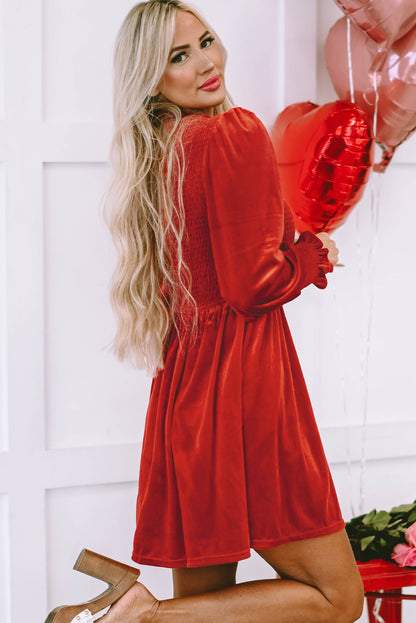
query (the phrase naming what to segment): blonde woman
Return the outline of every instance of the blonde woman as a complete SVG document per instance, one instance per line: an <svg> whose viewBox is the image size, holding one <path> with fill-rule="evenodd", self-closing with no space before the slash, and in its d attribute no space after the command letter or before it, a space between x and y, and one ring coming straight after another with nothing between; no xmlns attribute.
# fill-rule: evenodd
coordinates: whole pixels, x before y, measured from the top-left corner
<svg viewBox="0 0 416 623"><path fill-rule="evenodd" d="M133 561L173 568L174 599L159 601L136 581L102 618L103 623L249 622L274 623L351 623L361 615L362 586L344 526L304 382L282 307L311 283L322 289L337 257L336 247L327 235L302 234L296 242L292 219L282 200L272 147L266 129L252 112L232 107L225 88L225 51L213 30L195 11L178 0L150 0L132 7L119 32L115 50L113 181L108 197L109 221L119 255L111 296L119 323L114 348L120 359L128 358L153 375L141 460ZM250 556L251 547L272 566L280 578L235 585L237 562ZM95 558L86 571L103 578L116 563ZM65 609L49 620L66 623Z"/></svg>

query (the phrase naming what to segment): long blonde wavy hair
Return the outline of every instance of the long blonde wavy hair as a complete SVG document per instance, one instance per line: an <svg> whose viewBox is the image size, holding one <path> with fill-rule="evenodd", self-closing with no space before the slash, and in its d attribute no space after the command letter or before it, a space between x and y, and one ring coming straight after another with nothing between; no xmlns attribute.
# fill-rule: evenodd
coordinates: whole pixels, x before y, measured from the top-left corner
<svg viewBox="0 0 416 623"><path fill-rule="evenodd" d="M144 368L153 376L164 366L163 349L165 339L172 326L177 327L176 318L181 316L180 300L192 304L196 314L196 305L190 292L191 282L190 273L182 258L182 240L184 232L184 212L182 198L182 186L185 163L182 143L178 129L182 114L180 107L153 95L165 71L174 36L176 12L181 10L193 13L217 39L225 58L226 53L217 36L193 8L179 0L150 0L135 5L127 15L117 35L114 52L114 92L113 99L114 131L110 152L112 175L104 200L105 215L118 253L118 259L111 286L111 301L117 318L117 328L112 349L121 360L128 359L139 368ZM232 104L228 95L223 104L214 109L214 115L228 110Z"/></svg>

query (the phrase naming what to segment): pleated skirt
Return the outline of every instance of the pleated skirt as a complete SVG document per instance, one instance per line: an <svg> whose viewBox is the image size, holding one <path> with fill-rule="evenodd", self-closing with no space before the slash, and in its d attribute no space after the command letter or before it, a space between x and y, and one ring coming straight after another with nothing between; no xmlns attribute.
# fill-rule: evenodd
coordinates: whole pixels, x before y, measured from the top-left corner
<svg viewBox="0 0 416 623"><path fill-rule="evenodd" d="M248 321L225 303L199 308L199 324L196 338L184 330L180 340L175 330L171 332L166 347L165 368L153 379L142 447L137 506L137 521L132 557L137 563L174 568L204 566L238 561L250 556L250 549L266 549L290 542L325 535L343 529L344 524L303 376L282 307Z"/></svg>

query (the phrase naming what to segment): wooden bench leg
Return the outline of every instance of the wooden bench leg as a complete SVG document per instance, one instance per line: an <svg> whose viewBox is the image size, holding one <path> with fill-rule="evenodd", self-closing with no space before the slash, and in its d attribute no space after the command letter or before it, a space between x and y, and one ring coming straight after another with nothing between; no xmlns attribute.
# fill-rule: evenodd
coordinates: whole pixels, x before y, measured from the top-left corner
<svg viewBox="0 0 416 623"><path fill-rule="evenodd" d="M398 599L390 599L388 597L383 598L383 593L379 593L382 600L380 608L377 609L378 615L373 614L378 598L373 595L366 596L367 602L369 619L369 623L393 623L401 623L402 619L401 615L402 611L402 607L401 606L402 602L399 596L401 595L401 588L397 589L388 589L389 594L397 595Z"/></svg>

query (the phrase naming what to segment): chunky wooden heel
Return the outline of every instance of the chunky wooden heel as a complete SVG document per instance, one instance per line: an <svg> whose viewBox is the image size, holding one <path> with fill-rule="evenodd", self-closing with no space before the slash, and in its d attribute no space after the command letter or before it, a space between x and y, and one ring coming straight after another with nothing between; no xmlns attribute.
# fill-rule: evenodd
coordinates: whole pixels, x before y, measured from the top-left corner
<svg viewBox="0 0 416 623"><path fill-rule="evenodd" d="M109 588L93 600L78 605L70 606L61 606L51 611L44 623L88 623L92 622L92 616L111 605L116 601L133 586L140 574L138 569L124 564L91 551L87 549L83 549L74 565L74 569L103 581L109 585Z"/></svg>

